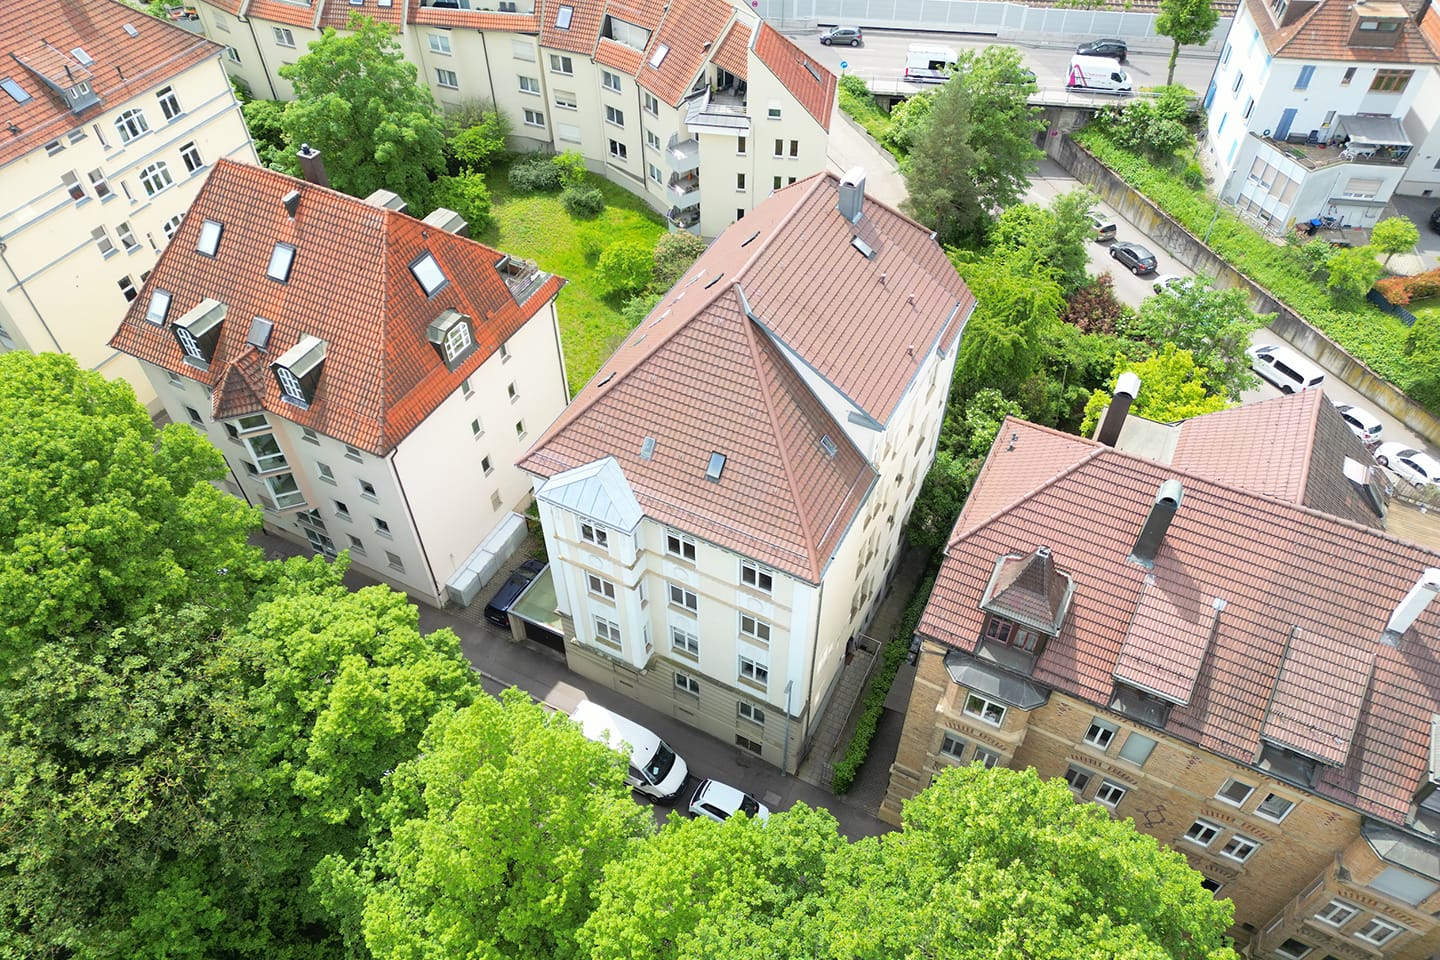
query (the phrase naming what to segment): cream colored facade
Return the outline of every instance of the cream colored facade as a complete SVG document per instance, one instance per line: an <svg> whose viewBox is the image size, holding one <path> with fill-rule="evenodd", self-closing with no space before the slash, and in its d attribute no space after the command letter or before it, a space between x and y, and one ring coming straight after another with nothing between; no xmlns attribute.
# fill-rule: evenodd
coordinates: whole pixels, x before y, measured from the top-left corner
<svg viewBox="0 0 1440 960"><path fill-rule="evenodd" d="M107 101L55 127L52 141L0 167L0 336L0 348L70 353L83 368L129 381L141 402L153 406L156 396L136 362L108 346L109 339L216 160L223 157L256 163L255 150L217 54L172 76L161 76L143 92L119 101Z"/></svg>
<svg viewBox="0 0 1440 960"><path fill-rule="evenodd" d="M308 45L321 37L321 31L297 24L273 22L257 17L242 19L207 3L195 3L203 31L207 37L227 47L223 60L227 73L244 81L255 98L288 100L294 97L293 85L278 75L279 67L292 63L307 52Z"/></svg>

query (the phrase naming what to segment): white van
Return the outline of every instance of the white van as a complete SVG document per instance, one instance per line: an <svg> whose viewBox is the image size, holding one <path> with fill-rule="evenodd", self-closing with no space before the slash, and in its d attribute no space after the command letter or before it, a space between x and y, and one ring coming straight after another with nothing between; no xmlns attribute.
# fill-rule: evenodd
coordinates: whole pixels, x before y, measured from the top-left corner
<svg viewBox="0 0 1440 960"><path fill-rule="evenodd" d="M1309 361L1288 348L1272 345L1255 345L1246 350L1252 368L1259 376L1273 384L1286 394L1318 388L1324 383L1324 373Z"/></svg>
<svg viewBox="0 0 1440 960"><path fill-rule="evenodd" d="M688 776L688 768L684 760L652 731L587 700L581 702L571 715L587 739L610 746L628 757L629 765L626 781L635 791L658 800L669 801L679 794Z"/></svg>
<svg viewBox="0 0 1440 960"><path fill-rule="evenodd" d="M1082 56L1078 55L1072 58L1067 76L1066 85L1068 89L1108 93L1119 95L1133 94L1133 86L1128 73L1117 65L1116 61L1108 57Z"/></svg>
<svg viewBox="0 0 1440 960"><path fill-rule="evenodd" d="M950 79L952 70L958 58L957 52L952 48L922 44L911 44L908 49L904 75L905 80L916 83L935 82L945 82Z"/></svg>

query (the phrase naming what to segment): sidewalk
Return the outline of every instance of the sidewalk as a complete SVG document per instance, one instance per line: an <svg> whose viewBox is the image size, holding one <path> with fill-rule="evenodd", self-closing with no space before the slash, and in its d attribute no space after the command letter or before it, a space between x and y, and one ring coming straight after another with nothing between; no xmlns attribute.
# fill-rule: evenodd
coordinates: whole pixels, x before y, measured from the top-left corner
<svg viewBox="0 0 1440 960"><path fill-rule="evenodd" d="M832 115L828 151L828 168L841 175L856 165L863 167L866 173L866 194L896 208L908 197L904 181L895 158L875 142L863 128L841 110L837 99Z"/></svg>

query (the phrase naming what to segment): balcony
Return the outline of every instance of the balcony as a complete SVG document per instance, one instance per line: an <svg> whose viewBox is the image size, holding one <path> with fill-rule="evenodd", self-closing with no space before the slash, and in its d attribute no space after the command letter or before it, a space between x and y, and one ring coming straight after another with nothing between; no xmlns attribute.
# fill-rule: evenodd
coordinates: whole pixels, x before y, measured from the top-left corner
<svg viewBox="0 0 1440 960"><path fill-rule="evenodd" d="M507 255L498 262L496 268L517 304L523 304L544 282L550 275L541 271L535 262Z"/></svg>
<svg viewBox="0 0 1440 960"><path fill-rule="evenodd" d="M667 187L667 194L675 208L681 210L698 206L700 202L700 180L697 173L672 176Z"/></svg>
<svg viewBox="0 0 1440 960"><path fill-rule="evenodd" d="M697 169L699 164L699 143L694 137L684 140L678 140L678 136L672 135L666 150L667 159L672 170L677 173L686 173Z"/></svg>
<svg viewBox="0 0 1440 960"><path fill-rule="evenodd" d="M673 207L666 216L673 230L682 230L698 236L700 213L697 206L686 210L682 210Z"/></svg>
<svg viewBox="0 0 1440 960"><path fill-rule="evenodd" d="M746 101L744 81L717 90L707 86L688 100L686 122L692 130L729 134L748 135L750 128L750 120Z"/></svg>
<svg viewBox="0 0 1440 960"><path fill-rule="evenodd" d="M1340 163L1357 163L1387 166L1404 166L1413 147L1398 118L1350 115L1338 117L1333 129L1327 132L1315 130L1307 134L1292 134L1283 140L1267 137L1263 138L1311 170L1318 170Z"/></svg>

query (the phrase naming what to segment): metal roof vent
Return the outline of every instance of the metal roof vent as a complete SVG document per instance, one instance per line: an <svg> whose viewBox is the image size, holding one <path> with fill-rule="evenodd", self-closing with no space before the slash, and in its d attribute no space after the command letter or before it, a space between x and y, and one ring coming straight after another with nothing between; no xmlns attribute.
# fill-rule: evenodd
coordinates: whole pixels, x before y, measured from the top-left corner
<svg viewBox="0 0 1440 960"><path fill-rule="evenodd" d="M296 216L301 196L299 190L292 190L282 198L282 203L288 217L292 219Z"/></svg>
<svg viewBox="0 0 1440 960"><path fill-rule="evenodd" d="M705 476L707 480L714 482L718 482L721 477L727 459L724 454L716 452L712 452L710 456Z"/></svg>
<svg viewBox="0 0 1440 960"><path fill-rule="evenodd" d="M262 351L266 349L273 327L273 323L263 317L255 316L250 325L246 340L248 344Z"/></svg>
<svg viewBox="0 0 1440 960"><path fill-rule="evenodd" d="M1147 568L1151 568L1182 499L1183 490L1180 482L1174 478L1165 480L1160 486L1149 513L1143 525L1129 559Z"/></svg>
<svg viewBox="0 0 1440 960"><path fill-rule="evenodd" d="M657 443L655 438L647 436L643 439L640 456L642 460L652 460Z"/></svg>
<svg viewBox="0 0 1440 960"><path fill-rule="evenodd" d="M1419 579L1395 608L1387 622L1382 640L1391 645L1395 645L1403 634L1412 626L1440 590L1440 568L1427 568L1422 573Z"/></svg>
<svg viewBox="0 0 1440 960"><path fill-rule="evenodd" d="M873 259L875 255L875 251L872 246L859 236L852 237L851 246L862 254L867 260Z"/></svg>

